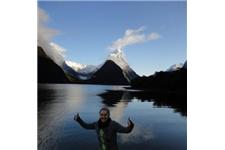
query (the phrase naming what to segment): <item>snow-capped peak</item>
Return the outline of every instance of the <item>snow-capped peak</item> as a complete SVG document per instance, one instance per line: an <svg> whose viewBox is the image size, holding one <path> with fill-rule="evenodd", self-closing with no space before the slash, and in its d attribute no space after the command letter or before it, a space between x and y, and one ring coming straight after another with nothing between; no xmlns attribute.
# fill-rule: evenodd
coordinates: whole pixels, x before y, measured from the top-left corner
<svg viewBox="0 0 225 150"><path fill-rule="evenodd" d="M109 54L108 59L108 60L112 60L113 61L119 66L123 69L125 69L129 66L125 58L123 51L121 49L117 49L113 51Z"/></svg>
<svg viewBox="0 0 225 150"><path fill-rule="evenodd" d="M131 79L138 77L138 75L132 70L127 62L127 59L126 61L125 56L122 50L121 49L117 49L113 51L109 54L109 55L107 60L111 60L119 66L123 71L123 73L125 77L130 82Z"/></svg>
<svg viewBox="0 0 225 150"><path fill-rule="evenodd" d="M167 72L170 72L178 70L182 68L183 66L183 64L181 63L176 64L172 65L168 70L167 68Z"/></svg>
<svg viewBox="0 0 225 150"><path fill-rule="evenodd" d="M71 67L76 71L78 71L86 67L88 65L81 64L76 62L70 61L65 61L67 65Z"/></svg>
<svg viewBox="0 0 225 150"><path fill-rule="evenodd" d="M71 61L65 61L68 66L69 66L76 71L80 73L89 74L87 73L92 73L97 70L97 67L92 65L86 65Z"/></svg>

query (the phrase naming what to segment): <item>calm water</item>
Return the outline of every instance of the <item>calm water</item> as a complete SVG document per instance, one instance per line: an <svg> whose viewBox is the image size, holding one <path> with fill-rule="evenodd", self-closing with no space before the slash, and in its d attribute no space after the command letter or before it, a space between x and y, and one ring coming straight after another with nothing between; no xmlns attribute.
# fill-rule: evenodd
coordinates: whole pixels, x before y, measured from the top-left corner
<svg viewBox="0 0 225 150"><path fill-rule="evenodd" d="M179 97L160 96L136 91L128 90L121 86L84 85L72 84L39 84L38 89L38 150L98 150L98 143L95 131L93 130L86 130L80 127L78 123L73 120L74 115L79 111L81 118L87 122L92 122L98 120L98 112L101 107L105 106L109 107L111 114L111 118L126 126L127 124L127 118L130 116L136 126L130 134L118 134L118 143L120 150L187 150L186 135L187 137L186 126L187 121L186 114L186 108L181 101L185 101ZM170 101L174 101L171 104Z"/></svg>

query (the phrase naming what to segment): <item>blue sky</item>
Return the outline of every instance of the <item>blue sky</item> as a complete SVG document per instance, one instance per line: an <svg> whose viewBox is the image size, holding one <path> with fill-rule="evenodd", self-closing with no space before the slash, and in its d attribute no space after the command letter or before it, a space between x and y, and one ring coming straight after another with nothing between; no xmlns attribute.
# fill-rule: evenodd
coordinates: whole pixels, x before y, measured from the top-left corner
<svg viewBox="0 0 225 150"><path fill-rule="evenodd" d="M148 34L153 32L159 34L160 38L154 40L126 46L123 50L130 66L140 75L148 75L152 74L156 71L165 70L175 63L183 63L186 59L187 44L186 43L186 6L187 8L186 2L124 2L52 2L38 1L38 7L44 10L49 15L48 27L58 30L60 34L54 37L53 41L66 49L65 59L85 64L99 65L106 59L110 52L108 48L116 40L123 37L126 30L131 29L139 29L140 27L144 27L143 34Z"/></svg>

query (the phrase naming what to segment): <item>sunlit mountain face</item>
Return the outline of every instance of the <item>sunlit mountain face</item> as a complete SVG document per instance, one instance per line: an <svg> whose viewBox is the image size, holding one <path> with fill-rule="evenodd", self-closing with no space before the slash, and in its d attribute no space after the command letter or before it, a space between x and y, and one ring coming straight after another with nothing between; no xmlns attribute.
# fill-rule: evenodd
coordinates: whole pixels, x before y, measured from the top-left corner
<svg viewBox="0 0 225 150"><path fill-rule="evenodd" d="M93 65L88 65L82 64L72 61L65 61L66 64L76 71L83 74L87 74L95 72L97 69L97 67Z"/></svg>
<svg viewBox="0 0 225 150"><path fill-rule="evenodd" d="M183 66L183 64L181 63L177 63L179 64L175 64L171 66L171 67L167 69L167 73L168 72L176 71L182 68Z"/></svg>

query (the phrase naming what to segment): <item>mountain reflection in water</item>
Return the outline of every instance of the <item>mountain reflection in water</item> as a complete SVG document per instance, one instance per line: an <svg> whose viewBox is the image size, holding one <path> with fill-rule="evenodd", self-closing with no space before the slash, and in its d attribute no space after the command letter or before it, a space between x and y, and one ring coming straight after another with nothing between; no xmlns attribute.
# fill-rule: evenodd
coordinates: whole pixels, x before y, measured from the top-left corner
<svg viewBox="0 0 225 150"><path fill-rule="evenodd" d="M137 91L133 90L129 91L117 90L119 91L113 90L107 90L107 91L100 94L97 94L103 99L102 103L109 107L113 107L118 103L121 101L126 102L131 102L132 99L137 99L141 101L142 102L146 101L151 102L153 102L153 105L157 107L167 107L172 108L176 111L174 112L178 112L183 116L187 116L187 98L186 94L180 93L158 93L147 91L141 90L143 91Z"/></svg>
<svg viewBox="0 0 225 150"><path fill-rule="evenodd" d="M161 150L175 149L180 150L187 150L186 131L186 125L187 103L186 96L181 94L167 93L155 93L147 91L143 91L129 90L122 86L87 85L71 84L38 84L38 150L44 150L48 149L55 150L98 150L98 142L95 131L86 130L80 127L80 125L73 120L74 115L79 112L81 117L87 122L90 123L97 120L99 116L98 112L100 108L107 106L110 110L111 118L125 126L126 126L128 117L134 122L135 126L133 130L130 134L118 134L118 145L120 150L135 150L139 149L144 150L154 149Z"/></svg>

